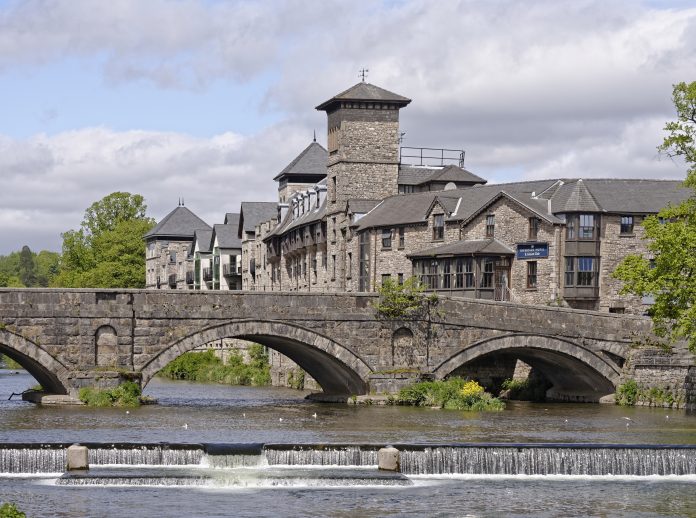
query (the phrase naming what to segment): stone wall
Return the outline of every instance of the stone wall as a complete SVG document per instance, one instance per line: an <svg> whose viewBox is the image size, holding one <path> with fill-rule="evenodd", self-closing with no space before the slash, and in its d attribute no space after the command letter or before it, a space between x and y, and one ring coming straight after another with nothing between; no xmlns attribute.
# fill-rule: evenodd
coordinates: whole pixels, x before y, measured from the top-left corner
<svg viewBox="0 0 696 518"><path fill-rule="evenodd" d="M168 283L169 275L175 274L177 281L175 289L187 289L186 280L187 258L189 248L191 244L191 240L184 241L166 240L160 240L158 239L149 241L146 250L146 288L151 289L171 289ZM176 261L170 262L170 256L171 251L176 254ZM160 281L158 286L157 280L158 276Z"/></svg>

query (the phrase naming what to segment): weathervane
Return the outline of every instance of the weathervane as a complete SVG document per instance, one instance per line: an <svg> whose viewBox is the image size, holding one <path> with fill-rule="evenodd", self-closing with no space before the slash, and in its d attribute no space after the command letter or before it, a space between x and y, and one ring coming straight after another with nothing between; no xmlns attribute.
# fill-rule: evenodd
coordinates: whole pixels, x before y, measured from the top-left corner
<svg viewBox="0 0 696 518"><path fill-rule="evenodd" d="M360 70L359 71L359 77L361 77L363 83L365 80L369 71L369 69L363 68Z"/></svg>

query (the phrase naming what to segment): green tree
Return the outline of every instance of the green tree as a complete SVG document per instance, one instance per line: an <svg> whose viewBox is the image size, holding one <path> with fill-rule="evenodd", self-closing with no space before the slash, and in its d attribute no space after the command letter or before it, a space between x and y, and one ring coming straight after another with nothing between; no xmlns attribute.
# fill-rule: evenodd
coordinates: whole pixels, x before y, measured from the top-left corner
<svg viewBox="0 0 696 518"><path fill-rule="evenodd" d="M21 250L20 254L19 271L19 278L24 285L29 287L35 285L36 275L36 269L34 259L34 254L28 246L24 245Z"/></svg>
<svg viewBox="0 0 696 518"><path fill-rule="evenodd" d="M60 254L42 249L35 257L36 275L35 285L43 287L46 287L50 285L54 277L58 274L60 266Z"/></svg>
<svg viewBox="0 0 696 518"><path fill-rule="evenodd" d="M63 234L63 250L59 275L54 279L53 286L68 287L141 288L145 286L145 246L143 235L155 224L153 219L146 217L146 207L143 196L120 192L115 192L94 203L87 209L79 230L69 230Z"/></svg>
<svg viewBox="0 0 696 518"><path fill-rule="evenodd" d="M692 196L679 205L666 207L658 215L646 218L643 224L650 254L654 257L652 261L642 255L629 255L621 262L614 273L615 277L623 281L623 292L643 296L648 295L653 296L655 301L650 310L656 334L673 340L686 339L692 352L696 352L696 196ZM661 153L684 160L688 168L685 183L686 187L696 188L696 81L688 84L683 82L674 86L673 99L677 114L677 120L666 124L665 129L668 133L663 142L658 148Z"/></svg>

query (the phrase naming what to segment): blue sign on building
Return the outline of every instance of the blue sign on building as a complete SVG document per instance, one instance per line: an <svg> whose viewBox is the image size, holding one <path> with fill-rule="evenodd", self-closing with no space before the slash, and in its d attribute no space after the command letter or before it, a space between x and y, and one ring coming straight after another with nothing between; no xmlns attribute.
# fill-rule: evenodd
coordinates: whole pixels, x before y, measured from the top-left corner
<svg viewBox="0 0 696 518"><path fill-rule="evenodd" d="M548 243L525 243L521 244L517 244L517 248L516 259L521 260L543 258L548 258L549 249L548 248Z"/></svg>

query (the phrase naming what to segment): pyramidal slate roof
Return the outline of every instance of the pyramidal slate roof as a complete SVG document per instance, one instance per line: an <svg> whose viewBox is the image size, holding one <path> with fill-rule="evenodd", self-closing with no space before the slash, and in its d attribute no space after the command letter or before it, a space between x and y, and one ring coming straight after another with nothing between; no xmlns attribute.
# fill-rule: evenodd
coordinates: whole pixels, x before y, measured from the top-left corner
<svg viewBox="0 0 696 518"><path fill-rule="evenodd" d="M315 182L321 177L325 177L327 173L327 167L328 151L315 141L308 146L289 164L277 175L273 179L277 181L285 177L302 176L309 176L318 177L314 180L310 180L310 182Z"/></svg>
<svg viewBox="0 0 696 518"><path fill-rule="evenodd" d="M401 107L408 105L411 101L410 99L369 83L363 82L359 83L340 93L316 107L317 110L329 110L336 104L342 101L377 101L395 104Z"/></svg>
<svg viewBox="0 0 696 518"><path fill-rule="evenodd" d="M592 194L582 179L579 179L567 194L567 198L564 205L564 210L570 212L602 212L601 208L597 203Z"/></svg>
<svg viewBox="0 0 696 518"><path fill-rule="evenodd" d="M202 229L211 230L211 227L186 207L182 206L178 206L161 220L155 227L145 234L144 238L162 237L175 238L193 238L196 230Z"/></svg>

